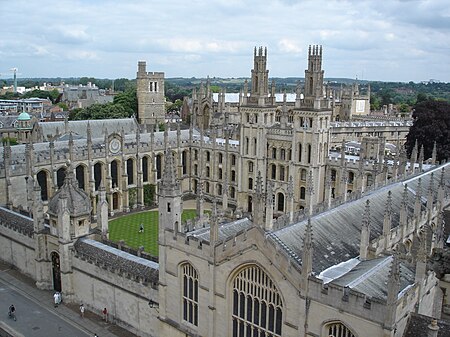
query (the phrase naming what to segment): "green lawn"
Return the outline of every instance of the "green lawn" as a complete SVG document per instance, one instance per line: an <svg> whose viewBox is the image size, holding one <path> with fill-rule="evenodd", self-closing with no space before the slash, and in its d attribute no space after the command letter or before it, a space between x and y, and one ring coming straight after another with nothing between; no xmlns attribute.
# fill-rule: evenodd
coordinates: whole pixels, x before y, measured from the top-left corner
<svg viewBox="0 0 450 337"><path fill-rule="evenodd" d="M120 240L124 240L126 245L135 248L143 246L145 251L155 256L158 256L158 210L154 210L150 211L142 212L123 216L112 220L109 223L109 239L117 243ZM193 209L183 210L182 217L182 222L196 217L196 210ZM144 233L139 233L139 229L141 222L144 226Z"/></svg>

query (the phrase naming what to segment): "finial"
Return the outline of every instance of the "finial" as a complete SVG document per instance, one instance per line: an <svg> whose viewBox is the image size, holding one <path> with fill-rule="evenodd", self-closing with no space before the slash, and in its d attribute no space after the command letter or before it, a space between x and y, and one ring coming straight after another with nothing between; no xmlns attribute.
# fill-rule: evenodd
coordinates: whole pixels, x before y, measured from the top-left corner
<svg viewBox="0 0 450 337"><path fill-rule="evenodd" d="M311 196L314 194L314 188L313 179L312 170L310 170L307 183L307 187L308 195Z"/></svg>
<svg viewBox="0 0 450 337"><path fill-rule="evenodd" d="M368 229L370 226L370 203L369 198L366 202L363 218L362 223L362 227Z"/></svg>

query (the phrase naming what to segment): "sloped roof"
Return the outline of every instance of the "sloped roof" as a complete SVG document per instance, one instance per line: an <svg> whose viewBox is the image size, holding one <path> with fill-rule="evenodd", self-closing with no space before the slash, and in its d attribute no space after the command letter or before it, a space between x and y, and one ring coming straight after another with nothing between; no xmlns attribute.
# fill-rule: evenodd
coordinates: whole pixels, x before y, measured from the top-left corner
<svg viewBox="0 0 450 337"><path fill-rule="evenodd" d="M254 225L252 223L248 218L244 218L228 223L220 224L218 228L218 240L224 240L235 235L239 232L243 230L247 229ZM205 228L201 228L187 233L188 236L193 236L205 241L209 242L210 234L210 225L208 224Z"/></svg>
<svg viewBox="0 0 450 337"><path fill-rule="evenodd" d="M432 318L430 317L411 312L410 316L407 323L403 337L407 337L428 336L429 326L432 322ZM437 325L439 328L437 336L440 337L450 337L450 322L447 320L437 319Z"/></svg>
<svg viewBox="0 0 450 337"><path fill-rule="evenodd" d="M320 214L315 215L311 218L314 250L313 259L313 272L317 275L324 270L351 258L359 256L359 251L362 217L365 207L366 201L370 200L370 240L374 239L382 234L384 214L388 192L392 193L392 223L391 228L397 227L399 223L399 211L402 201L405 185L407 185L407 194L408 214L412 214L419 177L421 178L422 190L422 207L425 207L427 189L430 183L431 172L435 173L433 179L436 191L440 180L441 168L440 167L405 181L394 183L369 193L357 200L349 202ZM268 233L276 242L280 243L284 250L295 260L301 264L303 241L307 219L292 225ZM450 179L450 163L445 165L445 180Z"/></svg>

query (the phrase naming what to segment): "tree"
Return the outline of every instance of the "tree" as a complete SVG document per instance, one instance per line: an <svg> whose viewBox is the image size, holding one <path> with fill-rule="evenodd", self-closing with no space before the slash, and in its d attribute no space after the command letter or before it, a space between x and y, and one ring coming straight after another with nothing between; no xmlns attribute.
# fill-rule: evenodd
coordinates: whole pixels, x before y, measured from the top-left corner
<svg viewBox="0 0 450 337"><path fill-rule="evenodd" d="M443 101L428 100L417 103L413 111L413 117L414 121L407 136L407 140L405 145L407 150L408 156L410 156L415 144L416 140L418 144L419 148L423 145L424 149L424 159L431 158L434 145L436 141L437 151L437 160L440 161L445 160L450 158L450 103Z"/></svg>
<svg viewBox="0 0 450 337"><path fill-rule="evenodd" d="M133 115L137 115L138 109L138 105L136 92L136 88L131 88L133 89L128 89L124 92L118 94L114 97L113 104L116 105L121 105L127 113L129 118Z"/></svg>

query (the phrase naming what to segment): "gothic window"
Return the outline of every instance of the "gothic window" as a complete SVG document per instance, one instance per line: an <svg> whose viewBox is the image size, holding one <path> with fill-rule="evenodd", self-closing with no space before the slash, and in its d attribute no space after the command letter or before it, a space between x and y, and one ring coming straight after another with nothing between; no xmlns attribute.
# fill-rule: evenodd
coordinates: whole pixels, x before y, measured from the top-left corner
<svg viewBox="0 0 450 337"><path fill-rule="evenodd" d="M66 170L65 168L61 168L57 170L57 186L59 189L63 185L66 174Z"/></svg>
<svg viewBox="0 0 450 337"><path fill-rule="evenodd" d="M39 171L37 175L37 180L41 190L41 199L44 201L48 200L48 190L47 175L46 171Z"/></svg>
<svg viewBox="0 0 450 337"><path fill-rule="evenodd" d="M218 179L220 179L221 181L222 177L222 168L219 168L218 171Z"/></svg>
<svg viewBox="0 0 450 337"><path fill-rule="evenodd" d="M273 164L271 166L271 179L274 179L275 181L276 177L276 166L277 165Z"/></svg>
<svg viewBox="0 0 450 337"><path fill-rule="evenodd" d="M223 156L220 152L218 155L218 160L219 164L222 164L223 160Z"/></svg>
<svg viewBox="0 0 450 337"><path fill-rule="evenodd" d="M253 189L253 178L249 178L248 181L248 189L251 190Z"/></svg>
<svg viewBox="0 0 450 337"><path fill-rule="evenodd" d="M288 151L288 158L286 159L291 160L292 158L292 151L290 148Z"/></svg>
<svg viewBox="0 0 450 337"><path fill-rule="evenodd" d="M194 150L194 160L198 160L198 151L196 150Z"/></svg>
<svg viewBox="0 0 450 337"><path fill-rule="evenodd" d="M354 180L354 173L350 171L349 173L348 171L348 183L352 184Z"/></svg>
<svg viewBox="0 0 450 337"><path fill-rule="evenodd" d="M206 161L209 162L210 160L210 152L208 151L206 151Z"/></svg>
<svg viewBox="0 0 450 337"><path fill-rule="evenodd" d="M325 328L325 333L326 333L328 337L355 337L355 335L351 332L352 331L343 324L339 322L334 322L330 324L328 324Z"/></svg>
<svg viewBox="0 0 450 337"><path fill-rule="evenodd" d="M284 166L280 166L279 169L279 180L284 181L285 179L285 170Z"/></svg>
<svg viewBox="0 0 450 337"><path fill-rule="evenodd" d="M118 187L118 164L116 160L113 160L110 165L110 172L112 180L112 187L114 188Z"/></svg>
<svg viewBox="0 0 450 337"><path fill-rule="evenodd" d="M234 199L235 197L235 188L234 187L230 187L230 197Z"/></svg>
<svg viewBox="0 0 450 337"><path fill-rule="evenodd" d="M298 161L301 162L302 160L302 145L301 143L297 144L300 146L298 146L299 148Z"/></svg>
<svg viewBox="0 0 450 337"><path fill-rule="evenodd" d="M249 139L247 136L245 139L245 154L248 155L249 153Z"/></svg>
<svg viewBox="0 0 450 337"><path fill-rule="evenodd" d="M258 122L258 115L256 114L254 114L254 123L257 124Z"/></svg>
<svg viewBox="0 0 450 337"><path fill-rule="evenodd" d="M143 182L148 182L149 178L148 173L149 173L148 166L149 164L148 157L146 156L142 158L142 164Z"/></svg>
<svg viewBox="0 0 450 337"><path fill-rule="evenodd" d="M162 173L162 155L160 154L159 153L156 157L155 166L156 164L156 169L157 179L161 179Z"/></svg>
<svg viewBox="0 0 450 337"><path fill-rule="evenodd" d="M102 163L98 162L94 165L94 176L95 186L95 190L99 190L98 189L103 178L103 170Z"/></svg>
<svg viewBox="0 0 450 337"><path fill-rule="evenodd" d="M205 186L206 193L210 193L210 185L208 181L207 183L206 181Z"/></svg>
<svg viewBox="0 0 450 337"><path fill-rule="evenodd" d="M236 165L236 157L233 153L233 155L231 155L231 165L234 166Z"/></svg>
<svg viewBox="0 0 450 337"><path fill-rule="evenodd" d="M157 84L159 83L155 82L154 83L154 91L157 92L158 92L158 85Z"/></svg>
<svg viewBox="0 0 450 337"><path fill-rule="evenodd" d="M302 181L306 181L307 177L307 173L306 169L302 169L301 172L301 179Z"/></svg>
<svg viewBox="0 0 450 337"><path fill-rule="evenodd" d="M282 313L283 307L281 297L276 287L273 282L264 271L256 265L252 265L245 268L234 278L233 283L232 329L232 337L260 336L268 336L279 337L282 333Z"/></svg>
<svg viewBox="0 0 450 337"><path fill-rule="evenodd" d="M234 182L236 181L236 173L233 169L231 172L231 181Z"/></svg>
<svg viewBox="0 0 450 337"><path fill-rule="evenodd" d="M277 210L281 212L284 212L284 194L282 193L278 193L277 199L278 201L277 206Z"/></svg>
<svg viewBox="0 0 450 337"><path fill-rule="evenodd" d="M153 82L149 82L149 92L152 92L153 90Z"/></svg>
<svg viewBox="0 0 450 337"><path fill-rule="evenodd" d="M128 159L126 163L127 165L127 173L128 185L130 185L134 184L134 166L133 159Z"/></svg>
<svg viewBox="0 0 450 337"><path fill-rule="evenodd" d="M191 264L185 264L182 266L183 280L183 288L182 292L183 296L183 320L198 327L198 292L199 288L198 279L198 274Z"/></svg>
<svg viewBox="0 0 450 337"><path fill-rule="evenodd" d="M248 170L249 172L253 172L254 165L253 162L250 161L248 164Z"/></svg>
<svg viewBox="0 0 450 337"><path fill-rule="evenodd" d="M218 195L222 195L222 186L223 185L219 184L217 186L217 191Z"/></svg>
<svg viewBox="0 0 450 337"><path fill-rule="evenodd" d="M248 206L247 208L248 212L252 212L252 196L248 196Z"/></svg>
<svg viewBox="0 0 450 337"><path fill-rule="evenodd" d="M285 149L281 149L280 152L280 158L281 160L285 160L286 158L286 156Z"/></svg>
<svg viewBox="0 0 450 337"><path fill-rule="evenodd" d="M81 189L85 190L85 167L82 165L78 165L76 168L76 178L78 183L78 187Z"/></svg>
<svg viewBox="0 0 450 337"><path fill-rule="evenodd" d="M311 163L311 155L312 157L311 148L311 144L308 144L308 153L307 162L308 164Z"/></svg>
<svg viewBox="0 0 450 337"><path fill-rule="evenodd" d="M247 123L251 122L250 121L250 114L247 113L246 116Z"/></svg>
<svg viewBox="0 0 450 337"><path fill-rule="evenodd" d="M183 151L182 154L182 173L183 175L187 174L187 151Z"/></svg>
<svg viewBox="0 0 450 337"><path fill-rule="evenodd" d="M368 187L372 185L373 183L373 176L370 174L368 174L367 177L367 185Z"/></svg>
<svg viewBox="0 0 450 337"><path fill-rule="evenodd" d="M257 139L255 138L253 138L253 154L256 155L257 153Z"/></svg>
<svg viewBox="0 0 450 337"><path fill-rule="evenodd" d="M210 177L210 168L208 165L206 168L206 177Z"/></svg>
<svg viewBox="0 0 450 337"><path fill-rule="evenodd" d="M301 187L300 190L300 198L301 200L305 200L306 196L306 191L305 187Z"/></svg>
<svg viewBox="0 0 450 337"><path fill-rule="evenodd" d="M277 149L276 148L272 148L272 159L276 159L277 153Z"/></svg>
<svg viewBox="0 0 450 337"><path fill-rule="evenodd" d="M194 175L198 175L198 166L196 163L194 166Z"/></svg>

